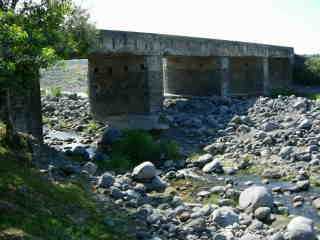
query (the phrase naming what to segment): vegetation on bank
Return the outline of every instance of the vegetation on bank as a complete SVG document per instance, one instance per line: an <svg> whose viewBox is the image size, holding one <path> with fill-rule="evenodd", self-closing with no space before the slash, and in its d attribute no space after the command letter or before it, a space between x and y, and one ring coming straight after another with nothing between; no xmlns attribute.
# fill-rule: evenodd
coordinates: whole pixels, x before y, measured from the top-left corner
<svg viewBox="0 0 320 240"><path fill-rule="evenodd" d="M293 80L295 84L306 85L311 85L309 86L316 85L320 85L320 57L319 55L315 55L313 56L296 56L295 61L296 61L294 69L293 78Z"/></svg>
<svg viewBox="0 0 320 240"><path fill-rule="evenodd" d="M178 144L174 141L158 139L154 136L146 131L136 130L128 130L124 132L124 136L120 139L112 144L111 148L109 150L110 159L104 162L103 168L118 171L122 171L130 169L141 163L146 161L150 161L157 164L161 161L170 160L176 160L180 159L180 149ZM102 164L98 162L98 164Z"/></svg>
<svg viewBox="0 0 320 240"><path fill-rule="evenodd" d="M99 210L98 204L93 200L89 187L84 180L76 179L71 182L55 182L49 181L45 175L40 173L37 169L33 168L30 161L30 153L26 138L19 136L20 142L10 143L6 142L4 138L5 131L3 127L0 128L1 137L0 142L0 239L44 239L48 240L77 239L107 240L118 239L130 239L123 230L124 225L118 228L112 228L106 224L106 218L112 220L113 213ZM125 222L130 221L126 218Z"/></svg>

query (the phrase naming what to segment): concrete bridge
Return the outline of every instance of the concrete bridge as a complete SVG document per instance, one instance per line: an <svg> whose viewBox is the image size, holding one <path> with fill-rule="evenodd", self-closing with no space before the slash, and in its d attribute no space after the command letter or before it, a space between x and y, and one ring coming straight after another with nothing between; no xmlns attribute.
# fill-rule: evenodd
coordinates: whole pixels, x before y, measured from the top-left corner
<svg viewBox="0 0 320 240"><path fill-rule="evenodd" d="M155 34L114 31L102 31L101 40L89 56L89 91L92 113L97 120L106 121L125 127L136 127L149 128L156 124L158 119L157 114L162 107L164 94L169 94L199 96L218 95L226 96L241 95L254 95L269 94L272 89L283 88L291 83L294 58L294 48L251 43ZM40 93L39 80L36 79L29 94L12 99L13 120L17 129L23 132L31 134L41 139L42 133ZM0 118L4 102L0 95Z"/></svg>
<svg viewBox="0 0 320 240"><path fill-rule="evenodd" d="M272 89L283 88L291 83L294 58L294 48L252 43L188 37L145 33L114 31L102 31L101 41L89 56L89 89L92 112L97 119L104 120L119 116L151 114L161 110L164 94L170 94L200 96L217 95L227 96L242 95L268 95Z"/></svg>

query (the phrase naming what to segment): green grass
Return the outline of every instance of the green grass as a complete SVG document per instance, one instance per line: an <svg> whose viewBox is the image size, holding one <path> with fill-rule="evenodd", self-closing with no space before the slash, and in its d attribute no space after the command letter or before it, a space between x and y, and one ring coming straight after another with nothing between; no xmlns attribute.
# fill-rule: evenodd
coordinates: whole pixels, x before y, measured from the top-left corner
<svg viewBox="0 0 320 240"><path fill-rule="evenodd" d="M0 239L17 239L12 237L22 236L26 239L62 240L66 239L75 240L81 239L96 240L131 239L126 234L124 228L131 223L129 219L122 219L127 223L118 228L112 228L105 225L104 221L107 216L110 219L116 217L114 212L101 211L100 206L93 200L91 189L81 177L70 182L52 182L48 180L35 169L31 165L21 153L23 152L27 153L26 148L21 148L19 156L7 145L0 141L0 232ZM1 203L5 203L11 206L5 210L1 209ZM120 214L120 210L116 211Z"/></svg>

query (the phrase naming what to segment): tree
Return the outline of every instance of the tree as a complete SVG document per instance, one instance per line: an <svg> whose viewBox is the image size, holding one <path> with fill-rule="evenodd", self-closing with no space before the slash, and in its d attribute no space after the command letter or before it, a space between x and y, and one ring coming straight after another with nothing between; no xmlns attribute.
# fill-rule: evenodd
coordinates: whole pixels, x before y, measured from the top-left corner
<svg viewBox="0 0 320 240"><path fill-rule="evenodd" d="M319 79L320 77L320 57L318 56L311 56L313 57L308 58L305 63L306 66L309 71L316 76L318 76Z"/></svg>
<svg viewBox="0 0 320 240"><path fill-rule="evenodd" d="M19 94L26 94L28 90L39 78L39 69L48 67L60 59L64 59L76 56L85 56L89 48L97 38L98 34L93 24L89 23L89 16L86 11L77 6L70 0L0 0L0 94L5 96L6 107L4 121L7 127L7 135L11 135L14 130L11 118L10 101L12 93Z"/></svg>

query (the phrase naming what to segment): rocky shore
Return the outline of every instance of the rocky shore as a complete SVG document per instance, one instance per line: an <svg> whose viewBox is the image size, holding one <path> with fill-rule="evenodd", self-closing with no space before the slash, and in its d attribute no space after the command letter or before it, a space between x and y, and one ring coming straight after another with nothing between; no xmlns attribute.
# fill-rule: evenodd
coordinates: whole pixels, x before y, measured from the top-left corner
<svg viewBox="0 0 320 240"><path fill-rule="evenodd" d="M174 140L181 146L181 158L177 160L165 159L160 163L143 162L130 171L121 174L110 171L104 172L99 171L97 160L108 158L107 154L97 151L97 142L109 144L118 136L112 128L93 121L90 116L88 99L74 95L64 95L60 97L43 96L43 111L45 122L45 143L68 156L81 156L85 161L68 163L52 162L48 168L56 178L61 172L65 175L81 174L86 176L96 190L97 195L111 202L119 209L124 209L132 214L136 224L134 233L138 239L172 239L257 240L261 239L280 240L308 240L317 239L320 217L317 212L320 207L320 154L319 150L320 138L320 102L294 96L271 98L264 97L244 99L211 97L205 98L169 98L165 100L163 110L160 114L162 122L167 124L170 128L161 134L160 138ZM106 224L113 224L117 225L110 220Z"/></svg>

